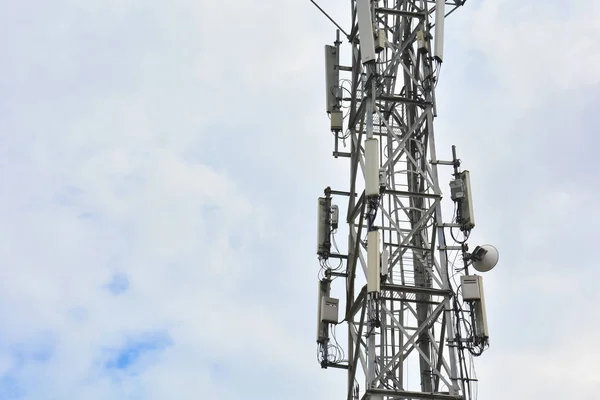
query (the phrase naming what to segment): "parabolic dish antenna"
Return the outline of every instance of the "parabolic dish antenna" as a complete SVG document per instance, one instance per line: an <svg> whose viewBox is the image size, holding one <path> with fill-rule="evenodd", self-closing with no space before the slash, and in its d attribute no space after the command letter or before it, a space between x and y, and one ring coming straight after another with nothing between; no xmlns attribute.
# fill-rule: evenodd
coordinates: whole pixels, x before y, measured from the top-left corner
<svg viewBox="0 0 600 400"><path fill-rule="evenodd" d="M473 260L472 264L475 269L480 272L487 272L495 267L499 259L499 254L497 249L493 246L488 244L489 245L478 246L473 253Z"/></svg>

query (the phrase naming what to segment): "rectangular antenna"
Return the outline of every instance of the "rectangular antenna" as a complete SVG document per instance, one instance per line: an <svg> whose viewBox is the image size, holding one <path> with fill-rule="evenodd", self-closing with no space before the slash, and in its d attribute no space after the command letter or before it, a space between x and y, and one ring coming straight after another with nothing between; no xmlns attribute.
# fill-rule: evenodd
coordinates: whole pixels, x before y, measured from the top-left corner
<svg viewBox="0 0 600 400"><path fill-rule="evenodd" d="M440 61L444 60L443 59L444 41L444 32L445 10L445 0L436 0L435 30L434 43L434 57Z"/></svg>
<svg viewBox="0 0 600 400"><path fill-rule="evenodd" d="M339 56L338 49L334 46L326 45L325 48L326 81L326 104L327 112L331 113L337 105L337 98L336 98L339 85L339 71L338 67L339 63Z"/></svg>
<svg viewBox="0 0 600 400"><path fill-rule="evenodd" d="M379 148L378 141L375 137L371 139L366 139L364 143L365 149L365 195L368 197L375 197L380 195L379 163Z"/></svg>
<svg viewBox="0 0 600 400"><path fill-rule="evenodd" d="M462 229L472 229L475 227L475 223L471 190L470 178L470 174L468 170L464 170L466 171L461 172L461 178L463 182L464 192L464 197L461 203L461 212L462 222L461 220Z"/></svg>
<svg viewBox="0 0 600 400"><path fill-rule="evenodd" d="M381 275L380 252L379 248L380 244L380 231L370 231L367 235L367 290L369 293L374 292L380 292L380 273Z"/></svg>
<svg viewBox="0 0 600 400"><path fill-rule="evenodd" d="M371 1L369 0L356 0L357 7L358 31L359 31L360 47L362 63L365 64L371 61L375 60L375 46L372 16L370 7Z"/></svg>
<svg viewBox="0 0 600 400"><path fill-rule="evenodd" d="M331 198L323 197L319 197L318 201L317 244L317 254L322 257L328 258L331 244L330 241L330 235L331 229L330 224Z"/></svg>
<svg viewBox="0 0 600 400"><path fill-rule="evenodd" d="M323 299L329 298L330 294L330 287L331 281L325 279L318 282L318 301L317 305L318 309L317 328L317 342L320 342L328 337L326 324L323 323L323 311L322 307Z"/></svg>

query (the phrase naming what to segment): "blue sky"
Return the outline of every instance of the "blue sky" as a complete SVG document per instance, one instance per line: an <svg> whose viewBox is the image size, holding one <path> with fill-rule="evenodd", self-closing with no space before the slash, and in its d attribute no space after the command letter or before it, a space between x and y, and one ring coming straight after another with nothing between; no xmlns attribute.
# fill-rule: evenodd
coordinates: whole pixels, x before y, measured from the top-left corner
<svg viewBox="0 0 600 400"><path fill-rule="evenodd" d="M247 398L328 399L344 397L344 373L320 369L316 361L315 331L317 264L315 252L316 198L328 184L344 190L348 180L345 161L333 159L324 106L322 46L335 38L331 24L307 1L169 1L32 0L6 3L0 17L0 221L0 399L46 400ZM453 143L472 175L478 224L471 242L493 242L501 251L500 265L485 277L492 348L477 360L480 398L498 400L510 397L550 399L593 398L600 386L595 367L600 351L595 339L600 315L593 306L598 300L594 229L600 219L596 153L600 74L598 70L600 5L592 1L551 2L506 0L471 0L447 21L446 55L438 91L437 141L439 158L448 158ZM349 4L325 0L320 3L342 22Z"/></svg>

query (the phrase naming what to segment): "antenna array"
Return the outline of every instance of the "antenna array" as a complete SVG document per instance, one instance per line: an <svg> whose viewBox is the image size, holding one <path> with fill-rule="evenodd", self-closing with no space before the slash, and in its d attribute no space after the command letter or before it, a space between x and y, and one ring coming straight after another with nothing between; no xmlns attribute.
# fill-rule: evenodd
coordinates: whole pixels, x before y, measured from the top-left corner
<svg viewBox="0 0 600 400"><path fill-rule="evenodd" d="M326 107L334 137L334 157L349 160L349 190L344 191L327 188L318 203L318 254L322 271L318 287L318 333L319 360L322 368L342 368L348 371L347 400L363 398L382 399L471 399L476 397L471 357L481 354L489 343L481 275L469 275L470 267L482 272L492 269L499 260L494 246L477 246L471 253L466 241L475 225L469 171L462 171L454 148L452 161L437 160L433 122L436 114L435 91L443 58L444 18L462 5L463 1L387 0L352 0L352 29L345 35L350 47L351 66L340 64L340 25L334 44L325 46L326 87ZM438 169L442 165L454 169L449 191L456 210L451 224L442 221L442 190L439 184ZM349 240L345 254L341 253L335 241L341 211L332 203L337 199L346 199L345 216ZM335 335L335 327L347 323L347 346L341 346ZM345 303L332 296L332 289L344 280ZM462 265L458 267L448 259L451 250L462 255ZM447 245L447 232L454 243ZM347 145L348 151L339 151Z"/></svg>

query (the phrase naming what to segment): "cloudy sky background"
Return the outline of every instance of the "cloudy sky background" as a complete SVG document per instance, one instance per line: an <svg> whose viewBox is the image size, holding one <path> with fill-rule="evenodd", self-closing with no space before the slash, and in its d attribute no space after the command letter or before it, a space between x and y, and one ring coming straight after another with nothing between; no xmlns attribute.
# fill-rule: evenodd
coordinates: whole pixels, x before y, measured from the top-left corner
<svg viewBox="0 0 600 400"><path fill-rule="evenodd" d="M0 16L0 326L0 399L42 400L169 399L331 399L344 397L344 373L319 369L315 355L316 284L315 229L316 198L327 185L346 188L346 161L334 160L324 107L323 44L333 41L334 27L307 1L61 0L4 2ZM501 252L501 264L485 278L492 347L478 360L479 398L491 400L510 398L594 398L600 387L597 371L599 318L594 228L600 221L596 150L599 113L600 4L594 1L471 0L447 21L446 55L438 91L437 141L439 158L450 158L450 144L456 144L465 167L471 170L478 225L471 243L495 243ZM323 0L319 3L343 22L350 2Z"/></svg>

